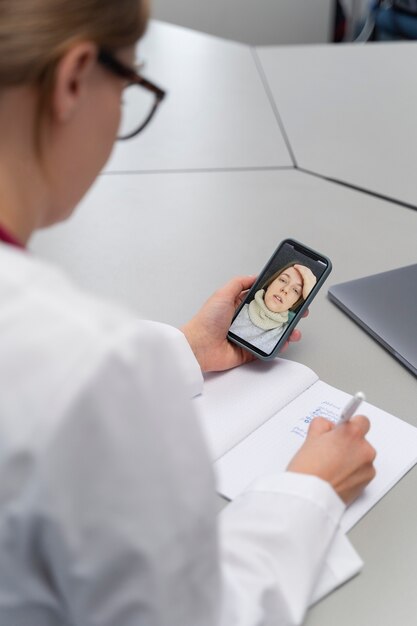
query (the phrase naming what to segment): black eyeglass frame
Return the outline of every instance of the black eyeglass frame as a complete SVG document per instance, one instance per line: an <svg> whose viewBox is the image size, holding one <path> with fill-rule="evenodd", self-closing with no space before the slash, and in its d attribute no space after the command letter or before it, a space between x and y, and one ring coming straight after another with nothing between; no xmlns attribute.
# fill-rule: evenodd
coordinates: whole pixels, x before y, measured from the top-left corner
<svg viewBox="0 0 417 626"><path fill-rule="evenodd" d="M128 140L138 135L149 123L153 117L159 105L166 95L165 91L153 83L142 76L132 68L125 65L117 59L108 50L100 49L98 56L98 61L110 71L114 74L128 81L128 86L135 85L141 87L154 94L155 100L154 104L144 122L134 131L127 135L118 137L118 140Z"/></svg>

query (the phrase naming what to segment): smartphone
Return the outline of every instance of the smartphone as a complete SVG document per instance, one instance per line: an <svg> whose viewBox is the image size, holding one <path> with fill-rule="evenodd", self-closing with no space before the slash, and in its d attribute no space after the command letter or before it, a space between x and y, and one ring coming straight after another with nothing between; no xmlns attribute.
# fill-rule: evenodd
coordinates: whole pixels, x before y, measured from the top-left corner
<svg viewBox="0 0 417 626"><path fill-rule="evenodd" d="M259 359L268 360L274 358L280 350L309 306L333 268L330 259L320 253L293 239L285 239L279 245L245 298L236 311L228 333L228 339L256 355Z"/></svg>

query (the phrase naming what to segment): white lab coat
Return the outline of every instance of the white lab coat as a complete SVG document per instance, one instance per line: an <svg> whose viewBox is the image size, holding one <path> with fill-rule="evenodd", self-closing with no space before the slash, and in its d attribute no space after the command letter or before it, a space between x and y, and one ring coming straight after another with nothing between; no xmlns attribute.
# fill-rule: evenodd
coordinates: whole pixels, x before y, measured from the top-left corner
<svg viewBox="0 0 417 626"><path fill-rule="evenodd" d="M216 517L212 469L190 398L202 390L203 380L198 365L182 333L168 326L138 320L132 315L84 294L58 271L19 250L0 245L0 626L273 626L299 624L311 599L327 591L329 585L314 589L322 571L332 571L333 585L356 572L361 563L337 525L345 507L330 487L319 479L289 473L262 479Z"/></svg>

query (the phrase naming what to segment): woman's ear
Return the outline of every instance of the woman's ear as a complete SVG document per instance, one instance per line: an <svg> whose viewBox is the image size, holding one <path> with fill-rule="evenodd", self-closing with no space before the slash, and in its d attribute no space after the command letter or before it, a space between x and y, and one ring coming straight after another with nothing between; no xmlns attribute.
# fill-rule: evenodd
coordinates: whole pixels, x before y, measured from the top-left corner
<svg viewBox="0 0 417 626"><path fill-rule="evenodd" d="M97 46L91 42L79 42L70 48L59 62L56 69L51 102L52 114L56 122L65 123L71 119L79 106L85 89L91 79L96 62L98 53Z"/></svg>

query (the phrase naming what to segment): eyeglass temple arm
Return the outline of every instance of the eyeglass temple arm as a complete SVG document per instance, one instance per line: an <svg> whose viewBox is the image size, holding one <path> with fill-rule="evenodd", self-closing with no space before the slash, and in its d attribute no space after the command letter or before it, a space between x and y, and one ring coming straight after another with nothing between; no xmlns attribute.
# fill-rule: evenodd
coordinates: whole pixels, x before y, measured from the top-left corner
<svg viewBox="0 0 417 626"><path fill-rule="evenodd" d="M145 88L155 94L157 98L161 101L165 96L166 92L142 76L138 74L134 73L132 77L132 82L142 85Z"/></svg>
<svg viewBox="0 0 417 626"><path fill-rule="evenodd" d="M150 81L148 80L132 69L125 66L116 59L107 51L102 48L99 52L98 60L106 65L115 72L133 83L143 86L146 89L154 93L159 102L166 96L166 92Z"/></svg>

